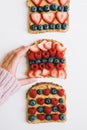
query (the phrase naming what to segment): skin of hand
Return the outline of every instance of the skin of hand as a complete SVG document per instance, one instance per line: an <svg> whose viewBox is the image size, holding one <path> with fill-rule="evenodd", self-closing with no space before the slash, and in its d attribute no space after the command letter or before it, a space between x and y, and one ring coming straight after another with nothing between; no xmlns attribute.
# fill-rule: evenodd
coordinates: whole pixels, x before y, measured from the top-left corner
<svg viewBox="0 0 87 130"><path fill-rule="evenodd" d="M16 77L16 73L17 67L22 57L25 56L30 47L29 45L27 46L22 46L8 53L6 57L5 57L1 66L3 68L9 72L15 77ZM24 79L17 79L18 81L22 86L27 84L32 83L37 80L34 78L26 78Z"/></svg>

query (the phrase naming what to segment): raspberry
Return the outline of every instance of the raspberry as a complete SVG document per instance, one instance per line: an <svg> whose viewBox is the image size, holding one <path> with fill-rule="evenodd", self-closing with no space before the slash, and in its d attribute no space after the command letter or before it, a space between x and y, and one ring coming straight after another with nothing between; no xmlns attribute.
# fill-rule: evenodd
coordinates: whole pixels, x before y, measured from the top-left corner
<svg viewBox="0 0 87 130"><path fill-rule="evenodd" d="M29 95L33 98L35 98L37 94L37 93L36 89L30 89L29 91Z"/></svg>
<svg viewBox="0 0 87 130"><path fill-rule="evenodd" d="M60 59L64 57L65 52L59 52L59 50L56 54L57 58L61 58Z"/></svg>
<svg viewBox="0 0 87 130"><path fill-rule="evenodd" d="M44 99L42 98L38 98L37 101L38 104L43 105L44 103Z"/></svg>
<svg viewBox="0 0 87 130"><path fill-rule="evenodd" d="M56 49L51 49L50 51L49 49L50 56L54 57L56 54Z"/></svg>
<svg viewBox="0 0 87 130"><path fill-rule="evenodd" d="M37 115L38 119L43 120L45 119L45 115L43 114L39 114Z"/></svg>
<svg viewBox="0 0 87 130"><path fill-rule="evenodd" d="M41 59L42 57L41 51L40 51L36 53L35 54L35 58L37 59Z"/></svg>
<svg viewBox="0 0 87 130"><path fill-rule="evenodd" d="M59 104L58 107L59 112L64 113L66 112L66 106L62 104Z"/></svg>
<svg viewBox="0 0 87 130"><path fill-rule="evenodd" d="M35 60L35 57L33 52L32 52L28 54L28 59L31 60Z"/></svg>
<svg viewBox="0 0 87 130"><path fill-rule="evenodd" d="M44 63L40 63L39 67L42 71L45 67L45 64Z"/></svg>
<svg viewBox="0 0 87 130"><path fill-rule="evenodd" d="M52 62L49 62L46 64L46 68L50 70L54 69L54 64Z"/></svg>
<svg viewBox="0 0 87 130"><path fill-rule="evenodd" d="M52 110L52 108L47 106L44 107L44 111L46 114L50 114Z"/></svg>
<svg viewBox="0 0 87 130"><path fill-rule="evenodd" d="M59 115L57 114L52 114L52 119L56 121L59 120Z"/></svg>
<svg viewBox="0 0 87 130"><path fill-rule="evenodd" d="M45 89L43 90L43 94L47 96L48 94L49 96L50 90L48 87L47 89Z"/></svg>
<svg viewBox="0 0 87 130"><path fill-rule="evenodd" d="M52 101L51 101L53 105L57 105L58 103L58 99L54 98L52 98Z"/></svg>
<svg viewBox="0 0 87 130"><path fill-rule="evenodd" d="M32 107L33 108L29 108L28 111L30 114L35 114L36 112L36 108Z"/></svg>
<svg viewBox="0 0 87 130"><path fill-rule="evenodd" d="M47 58L49 58L49 52L45 52L45 50L42 54L43 58L49 59Z"/></svg>
<svg viewBox="0 0 87 130"><path fill-rule="evenodd" d="M63 96L64 94L64 89L60 89L59 91L58 89L58 94L59 96Z"/></svg>
<svg viewBox="0 0 87 130"><path fill-rule="evenodd" d="M37 69L38 71L39 66L38 68L38 64L32 64L31 67L31 69L36 71Z"/></svg>
<svg viewBox="0 0 87 130"><path fill-rule="evenodd" d="M61 63L58 63L56 66L57 69L59 70L64 69L64 67L65 65Z"/></svg>

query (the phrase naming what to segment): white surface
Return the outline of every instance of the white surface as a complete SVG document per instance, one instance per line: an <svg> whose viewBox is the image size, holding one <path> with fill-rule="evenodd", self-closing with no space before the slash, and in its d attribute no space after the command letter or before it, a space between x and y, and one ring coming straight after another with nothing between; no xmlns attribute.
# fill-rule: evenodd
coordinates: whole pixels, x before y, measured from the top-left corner
<svg viewBox="0 0 87 130"><path fill-rule="evenodd" d="M87 107L87 60L86 55L87 57L87 14L86 16L87 8L87 2L86 0L82 1L80 0L75 1L71 1L70 18L70 30L66 33L49 33L34 35L29 34L27 31L27 22L28 10L26 6L26 0L7 0L9 1L4 0L0 1L0 62L7 53L7 52L22 45L26 45L31 43L39 39L44 38L52 38L62 42L67 48L67 64L68 68L67 69L68 75L67 80L63 81L65 80L53 79L45 79L45 81L53 81L58 83L59 84L64 85L67 95L67 108L68 106L67 115L67 122L62 124L60 123L52 123L45 124L31 125L26 123L26 102L25 97L27 89L32 85L28 85L20 89L21 90L14 95L2 106L0 106L0 130L42 130L47 129L54 130L52 129L59 130L86 130L87 128L87 111L86 113ZM23 61L22 59L18 68L18 76L22 76L23 78L26 68L26 61L24 57ZM38 80L43 82L43 79Z"/></svg>

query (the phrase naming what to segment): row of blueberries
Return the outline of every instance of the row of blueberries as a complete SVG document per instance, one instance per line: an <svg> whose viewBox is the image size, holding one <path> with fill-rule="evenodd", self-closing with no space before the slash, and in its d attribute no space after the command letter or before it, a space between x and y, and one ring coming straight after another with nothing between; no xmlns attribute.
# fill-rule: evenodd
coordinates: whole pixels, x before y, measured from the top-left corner
<svg viewBox="0 0 87 130"><path fill-rule="evenodd" d="M39 7L33 6L31 7L31 11L34 12L39 12L40 13L44 11L45 12L47 12L51 10L54 11L58 10L59 11L65 11L65 12L69 11L69 6L59 6L61 5L58 6L57 4L53 4L51 5L46 5L42 7L43 6L37 6Z"/></svg>
<svg viewBox="0 0 87 130"><path fill-rule="evenodd" d="M58 114L55 115L54 113L53 115L49 114L45 116L44 114L42 115L40 116L42 117L38 116L38 119L43 120L45 119L49 121L50 120L63 120L61 121L65 120L65 115L63 114L56 115ZM36 116L32 115L30 115L28 119L33 122L34 121L36 120ZM56 117L56 118L53 117L57 116Z"/></svg>
<svg viewBox="0 0 87 130"><path fill-rule="evenodd" d="M53 23L51 24L38 25L32 25L30 26L31 30L36 31L37 30L41 30L39 31L44 30L53 29L51 30L56 29L58 30L63 29L63 30L67 29L68 25L67 23L59 24L61 23L56 24Z"/></svg>

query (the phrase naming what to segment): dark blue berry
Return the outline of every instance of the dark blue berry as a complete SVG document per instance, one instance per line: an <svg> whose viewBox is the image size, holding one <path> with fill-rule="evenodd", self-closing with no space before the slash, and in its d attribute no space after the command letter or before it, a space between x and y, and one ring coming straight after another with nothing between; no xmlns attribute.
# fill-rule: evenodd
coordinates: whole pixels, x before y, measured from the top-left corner
<svg viewBox="0 0 87 130"><path fill-rule="evenodd" d="M49 29L49 25L48 24L44 24L43 27L44 30L48 30Z"/></svg>
<svg viewBox="0 0 87 130"><path fill-rule="evenodd" d="M60 61L63 65L65 63L65 59L63 57L61 60L60 58Z"/></svg>
<svg viewBox="0 0 87 130"><path fill-rule="evenodd" d="M64 6L58 6L57 10L60 11L64 11Z"/></svg>
<svg viewBox="0 0 87 130"><path fill-rule="evenodd" d="M62 98L60 98L59 101L59 103L64 103L64 99Z"/></svg>
<svg viewBox="0 0 87 130"><path fill-rule="evenodd" d="M37 30L37 26L35 25L31 25L30 29L31 27L31 30L35 30L33 31Z"/></svg>
<svg viewBox="0 0 87 130"><path fill-rule="evenodd" d="M38 89L37 92L40 96L43 92L41 89Z"/></svg>
<svg viewBox="0 0 87 130"><path fill-rule="evenodd" d="M36 12L37 11L37 7L36 6L32 6L31 9L32 12Z"/></svg>
<svg viewBox="0 0 87 130"><path fill-rule="evenodd" d="M30 65L35 63L35 61L33 60L29 60L29 63Z"/></svg>
<svg viewBox="0 0 87 130"><path fill-rule="evenodd" d="M39 25L37 26L38 30L43 30L43 26L41 25Z"/></svg>
<svg viewBox="0 0 87 130"><path fill-rule="evenodd" d="M34 100L30 100L29 103L29 105L34 106L36 105L36 101Z"/></svg>
<svg viewBox="0 0 87 130"><path fill-rule="evenodd" d="M58 107L57 106L53 106L52 109L53 112L57 112L58 111Z"/></svg>
<svg viewBox="0 0 87 130"><path fill-rule="evenodd" d="M49 5L45 5L43 8L44 11L47 12L50 10L50 6Z"/></svg>
<svg viewBox="0 0 87 130"><path fill-rule="evenodd" d="M44 111L44 108L41 106L37 108L37 111L41 113Z"/></svg>
<svg viewBox="0 0 87 130"><path fill-rule="evenodd" d="M60 114L59 117L60 120L65 120L65 115L64 114Z"/></svg>
<svg viewBox="0 0 87 130"><path fill-rule="evenodd" d="M39 12L43 12L43 7L39 6L37 8L38 13Z"/></svg>
<svg viewBox="0 0 87 130"><path fill-rule="evenodd" d="M44 63L47 63L47 59L42 59L43 64Z"/></svg>
<svg viewBox="0 0 87 130"><path fill-rule="evenodd" d="M40 64L41 62L41 60L36 60L36 64Z"/></svg>
<svg viewBox="0 0 87 130"><path fill-rule="evenodd" d="M52 4L50 7L51 10L56 11L57 9L57 5L56 4Z"/></svg>
<svg viewBox="0 0 87 130"><path fill-rule="evenodd" d="M51 99L50 98L46 98L45 101L46 104L50 104L51 103Z"/></svg>
<svg viewBox="0 0 87 130"><path fill-rule="evenodd" d="M51 120L52 119L51 115L46 115L46 120Z"/></svg>
<svg viewBox="0 0 87 130"><path fill-rule="evenodd" d="M53 62L54 58L52 57L51 56L48 60L48 62Z"/></svg>
<svg viewBox="0 0 87 130"><path fill-rule="evenodd" d="M36 118L34 115L30 115L29 118L29 120L33 122Z"/></svg>
<svg viewBox="0 0 87 130"><path fill-rule="evenodd" d="M64 24L63 23L61 27L64 31L66 29L68 25L65 23Z"/></svg>
<svg viewBox="0 0 87 130"><path fill-rule="evenodd" d="M57 29L61 29L61 24L56 24L55 27Z"/></svg>
<svg viewBox="0 0 87 130"><path fill-rule="evenodd" d="M57 94L57 89L55 88L51 88L51 93L53 94Z"/></svg>
<svg viewBox="0 0 87 130"><path fill-rule="evenodd" d="M55 23L54 25L53 23L49 25L50 30L51 29L55 29Z"/></svg>
<svg viewBox="0 0 87 130"><path fill-rule="evenodd" d="M55 64L58 64L60 62L59 59L55 58L54 61Z"/></svg>
<svg viewBox="0 0 87 130"><path fill-rule="evenodd" d="M65 12L69 11L69 6L65 6L64 9L64 11L67 11Z"/></svg>

